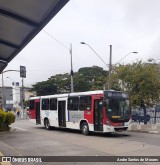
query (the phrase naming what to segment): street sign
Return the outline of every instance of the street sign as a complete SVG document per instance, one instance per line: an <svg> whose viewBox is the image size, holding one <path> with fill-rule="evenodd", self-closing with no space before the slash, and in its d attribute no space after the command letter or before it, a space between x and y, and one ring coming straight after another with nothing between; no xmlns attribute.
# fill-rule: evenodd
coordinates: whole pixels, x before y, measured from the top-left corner
<svg viewBox="0 0 160 165"><path fill-rule="evenodd" d="M25 78L26 78L26 67L24 66L20 66L20 77Z"/></svg>

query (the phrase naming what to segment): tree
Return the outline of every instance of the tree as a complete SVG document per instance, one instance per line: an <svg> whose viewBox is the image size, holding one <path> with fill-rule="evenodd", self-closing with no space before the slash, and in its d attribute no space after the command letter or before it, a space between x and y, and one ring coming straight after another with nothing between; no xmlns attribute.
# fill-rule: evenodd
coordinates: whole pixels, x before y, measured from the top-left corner
<svg viewBox="0 0 160 165"><path fill-rule="evenodd" d="M56 94L57 92L57 86L50 81L41 81L43 82L39 82L34 85L33 86L33 91L36 91L37 95L38 96L45 95Z"/></svg>
<svg viewBox="0 0 160 165"><path fill-rule="evenodd" d="M156 64L142 63L140 60L139 62L131 64L126 65L122 65L115 67L114 73L111 76L111 81L115 82L117 83L112 84L113 87L117 87L118 89L127 91L130 95L132 104L140 104L140 103L142 99L146 102L144 103L148 104L148 105L159 100L160 94L160 79L159 77L160 71Z"/></svg>
<svg viewBox="0 0 160 165"><path fill-rule="evenodd" d="M107 76L108 76L108 72L104 70L103 69L103 68L96 66L91 66L93 67L88 67L80 68L75 76L75 91L78 92L82 91L97 90L103 89L103 87L106 82Z"/></svg>
<svg viewBox="0 0 160 165"><path fill-rule="evenodd" d="M64 73L66 74L58 74L54 76L52 76L47 80L51 82L51 84L54 84L57 90L56 89L56 94L59 93L59 94L62 93L66 93L70 92L70 74L68 73Z"/></svg>
<svg viewBox="0 0 160 165"><path fill-rule="evenodd" d="M103 68L96 66L91 66L93 67L88 67L80 68L77 73L76 71L74 74L74 91L77 92L82 92L86 91L93 90L103 89L104 84L106 84L106 80L108 75L108 72L103 70ZM66 74L58 74L54 76L51 76L47 81L39 82L33 85L33 91L34 89L37 93L37 95L47 95L52 94L69 93L71 88L70 85L70 74L68 73L64 73Z"/></svg>

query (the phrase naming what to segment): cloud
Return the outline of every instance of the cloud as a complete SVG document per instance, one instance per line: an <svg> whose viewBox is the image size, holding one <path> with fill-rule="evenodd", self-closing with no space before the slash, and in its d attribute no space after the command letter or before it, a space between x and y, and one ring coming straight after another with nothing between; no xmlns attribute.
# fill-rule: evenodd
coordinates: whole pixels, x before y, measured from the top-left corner
<svg viewBox="0 0 160 165"><path fill-rule="evenodd" d="M132 51L138 51L138 54L131 54L121 62L131 62L140 59L145 60L149 57L155 54L159 54L160 26L160 20L159 18L160 12L159 8L160 4L160 0L86 0L73 0L68 3L48 24L44 29L52 36L47 35L44 31L40 32L11 62L6 69L17 69L21 64L27 67L27 77L25 80L26 85L31 84L35 82L47 80L50 76L60 73L70 72L70 55L69 53L70 43L72 43L73 53L73 68L75 72L82 67L97 65L106 69L107 69L103 62L98 58L90 48L85 45L81 45L80 42L83 41L87 43L109 64L109 45L112 45L113 49L113 63L115 63ZM56 39L65 45L64 47L55 40ZM18 76L17 79L21 79ZM54 40L51 36L55 38Z"/></svg>

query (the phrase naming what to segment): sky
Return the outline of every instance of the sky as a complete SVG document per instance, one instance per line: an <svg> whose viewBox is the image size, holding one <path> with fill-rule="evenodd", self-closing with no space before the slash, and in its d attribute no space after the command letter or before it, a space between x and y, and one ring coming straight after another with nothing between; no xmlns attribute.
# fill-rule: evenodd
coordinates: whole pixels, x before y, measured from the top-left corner
<svg viewBox="0 0 160 165"><path fill-rule="evenodd" d="M45 81L52 76L59 74L70 73L71 65L70 46L72 43L72 49L73 71L77 72L79 68L86 67L91 67L94 65L101 67L108 71L108 67L104 64L109 64L110 45L112 45L112 64L116 64L119 60L123 64L132 63L140 60L145 61L150 58L154 58L156 62L160 62L160 45L159 47L160 39L160 12L159 8L160 4L160 0L70 0L48 24L44 28L14 59L9 63L5 70L13 69L19 71L20 65L25 66L27 71L26 76L27 76L24 80L24 84L26 87L30 87L38 82ZM12 81L20 82L21 80L18 72L8 72L4 74L4 86L11 86ZM79 42L84 42L89 45L83 45ZM101 59L92 51L94 50L101 58ZM132 52L139 52L136 54L130 52Z"/></svg>

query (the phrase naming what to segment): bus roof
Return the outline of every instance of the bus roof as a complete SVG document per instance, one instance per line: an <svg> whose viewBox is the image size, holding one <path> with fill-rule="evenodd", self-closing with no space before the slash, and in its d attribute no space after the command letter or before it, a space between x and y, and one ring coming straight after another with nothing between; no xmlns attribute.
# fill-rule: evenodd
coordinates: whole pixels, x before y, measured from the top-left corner
<svg viewBox="0 0 160 165"><path fill-rule="evenodd" d="M75 96L84 95L99 94L103 94L103 90L98 90L96 91L90 91L84 92L70 93L66 94L68 93L64 94L60 94L50 95L42 96L30 97L29 100L41 99L39 98L43 99L41 98L58 98L62 97Z"/></svg>
<svg viewBox="0 0 160 165"><path fill-rule="evenodd" d="M30 97L29 101L30 100L32 100L46 98L59 98L63 97L76 96L81 96L85 95L83 96L87 95L102 94L104 93L104 90L96 90L94 91L81 92L71 93L60 94L50 95L42 96ZM113 92L121 92L121 91L107 90L106 91L110 92L108 91Z"/></svg>
<svg viewBox="0 0 160 165"><path fill-rule="evenodd" d="M40 96L36 96L34 97L30 97L29 100L33 100L40 99Z"/></svg>
<svg viewBox="0 0 160 165"><path fill-rule="evenodd" d="M104 91L102 90L98 90L94 91L90 91L84 92L70 93L69 96L74 96L81 95L85 95L98 94L103 94Z"/></svg>

